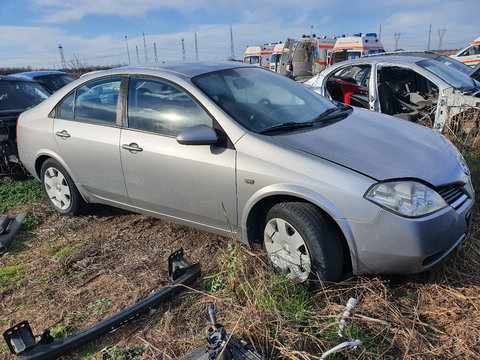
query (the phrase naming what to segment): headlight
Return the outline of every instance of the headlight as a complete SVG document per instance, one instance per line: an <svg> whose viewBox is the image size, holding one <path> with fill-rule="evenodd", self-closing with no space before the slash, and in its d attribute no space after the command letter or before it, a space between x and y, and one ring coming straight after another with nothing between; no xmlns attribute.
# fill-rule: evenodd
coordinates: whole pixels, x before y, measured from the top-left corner
<svg viewBox="0 0 480 360"><path fill-rule="evenodd" d="M390 182L379 183L371 187L364 196L373 202L394 212L401 215L411 217L416 217L426 215L448 206L444 199L434 190L427 186L415 181L394 181Z"/></svg>

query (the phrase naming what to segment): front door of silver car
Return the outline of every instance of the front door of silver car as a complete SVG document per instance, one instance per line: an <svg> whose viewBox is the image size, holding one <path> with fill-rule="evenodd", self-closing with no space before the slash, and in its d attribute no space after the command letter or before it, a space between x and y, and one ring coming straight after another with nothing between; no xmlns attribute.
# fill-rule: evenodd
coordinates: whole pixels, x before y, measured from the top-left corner
<svg viewBox="0 0 480 360"><path fill-rule="evenodd" d="M141 209L225 230L229 230L229 223L233 226L237 225L235 171L235 150L221 145L185 145L178 143L175 137L184 130L200 124L204 124L213 127L212 117L189 95L182 89L166 81L150 78L132 77L129 83L127 113L128 126L121 131L120 152L126 187L133 206Z"/></svg>
<svg viewBox="0 0 480 360"><path fill-rule="evenodd" d="M121 77L113 77L91 82L79 88L66 97L58 107L54 121L53 131L61 157L75 176L76 181L91 194L100 198L122 203L128 203L128 199L121 169L120 156L118 149L118 144L120 136L120 127L117 123L117 106Z"/></svg>

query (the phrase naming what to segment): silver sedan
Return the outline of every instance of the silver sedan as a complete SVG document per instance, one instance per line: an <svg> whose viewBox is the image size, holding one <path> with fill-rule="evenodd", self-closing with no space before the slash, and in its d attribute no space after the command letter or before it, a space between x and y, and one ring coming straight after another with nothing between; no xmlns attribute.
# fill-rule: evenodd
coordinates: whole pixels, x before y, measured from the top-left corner
<svg viewBox="0 0 480 360"><path fill-rule="evenodd" d="M355 274L420 272L439 262L461 242L468 228L474 197L468 169L458 150L439 133L417 125L380 114L335 103L282 76L261 68L232 63L209 64L183 63L154 67L128 67L92 73L68 85L38 106L22 114L18 122L18 143L20 158L26 168L42 182L48 202L61 214L75 215L88 203L104 203L236 238L248 244L261 243L276 268L295 281L302 282L319 277L327 281L337 281L346 270Z"/></svg>

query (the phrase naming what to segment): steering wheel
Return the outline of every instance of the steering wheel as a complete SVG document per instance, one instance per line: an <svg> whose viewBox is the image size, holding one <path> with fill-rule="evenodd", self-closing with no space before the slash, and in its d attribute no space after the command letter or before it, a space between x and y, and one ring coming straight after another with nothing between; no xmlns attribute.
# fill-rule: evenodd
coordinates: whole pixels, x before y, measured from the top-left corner
<svg viewBox="0 0 480 360"><path fill-rule="evenodd" d="M258 100L257 103L257 104L261 104L270 105L271 103L271 101L267 98L262 98Z"/></svg>

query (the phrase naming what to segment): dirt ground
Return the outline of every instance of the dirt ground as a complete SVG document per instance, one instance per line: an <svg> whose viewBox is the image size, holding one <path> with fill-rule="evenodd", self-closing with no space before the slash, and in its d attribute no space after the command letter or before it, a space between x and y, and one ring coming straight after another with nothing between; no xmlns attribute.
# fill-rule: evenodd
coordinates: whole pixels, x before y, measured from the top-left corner
<svg viewBox="0 0 480 360"><path fill-rule="evenodd" d="M29 320L35 335L47 328L63 329L68 333L73 333L118 312L151 294L168 283L167 258L174 249L183 248L190 263L201 262L203 278L153 313L141 317L70 355L65 359L113 359L100 350L109 347L126 348L143 346L142 359L179 359L203 343L208 321L206 305L216 303L218 318L238 339L243 338L255 342L257 350L270 359L319 359L322 352L342 341L335 336L335 324L349 297L357 297L358 305L350 335L364 341L364 347L337 355L331 359L454 359L480 359L480 250L478 212L474 214L473 234L444 263L421 275L397 277L353 277L339 284L327 286L304 301L296 290L289 296L290 286L280 283L283 298L273 291L280 284L272 280L270 268L259 251L237 245L230 239L145 216L103 206L93 206L87 215L72 217L59 216L42 201L15 208L11 212L28 211L39 223L34 229L21 235L10 251L0 259L0 267L14 269L15 280L4 285L0 292L0 325L3 330L23 320ZM0 354L1 359L14 359L4 348ZM126 356L117 359L130 359Z"/></svg>

